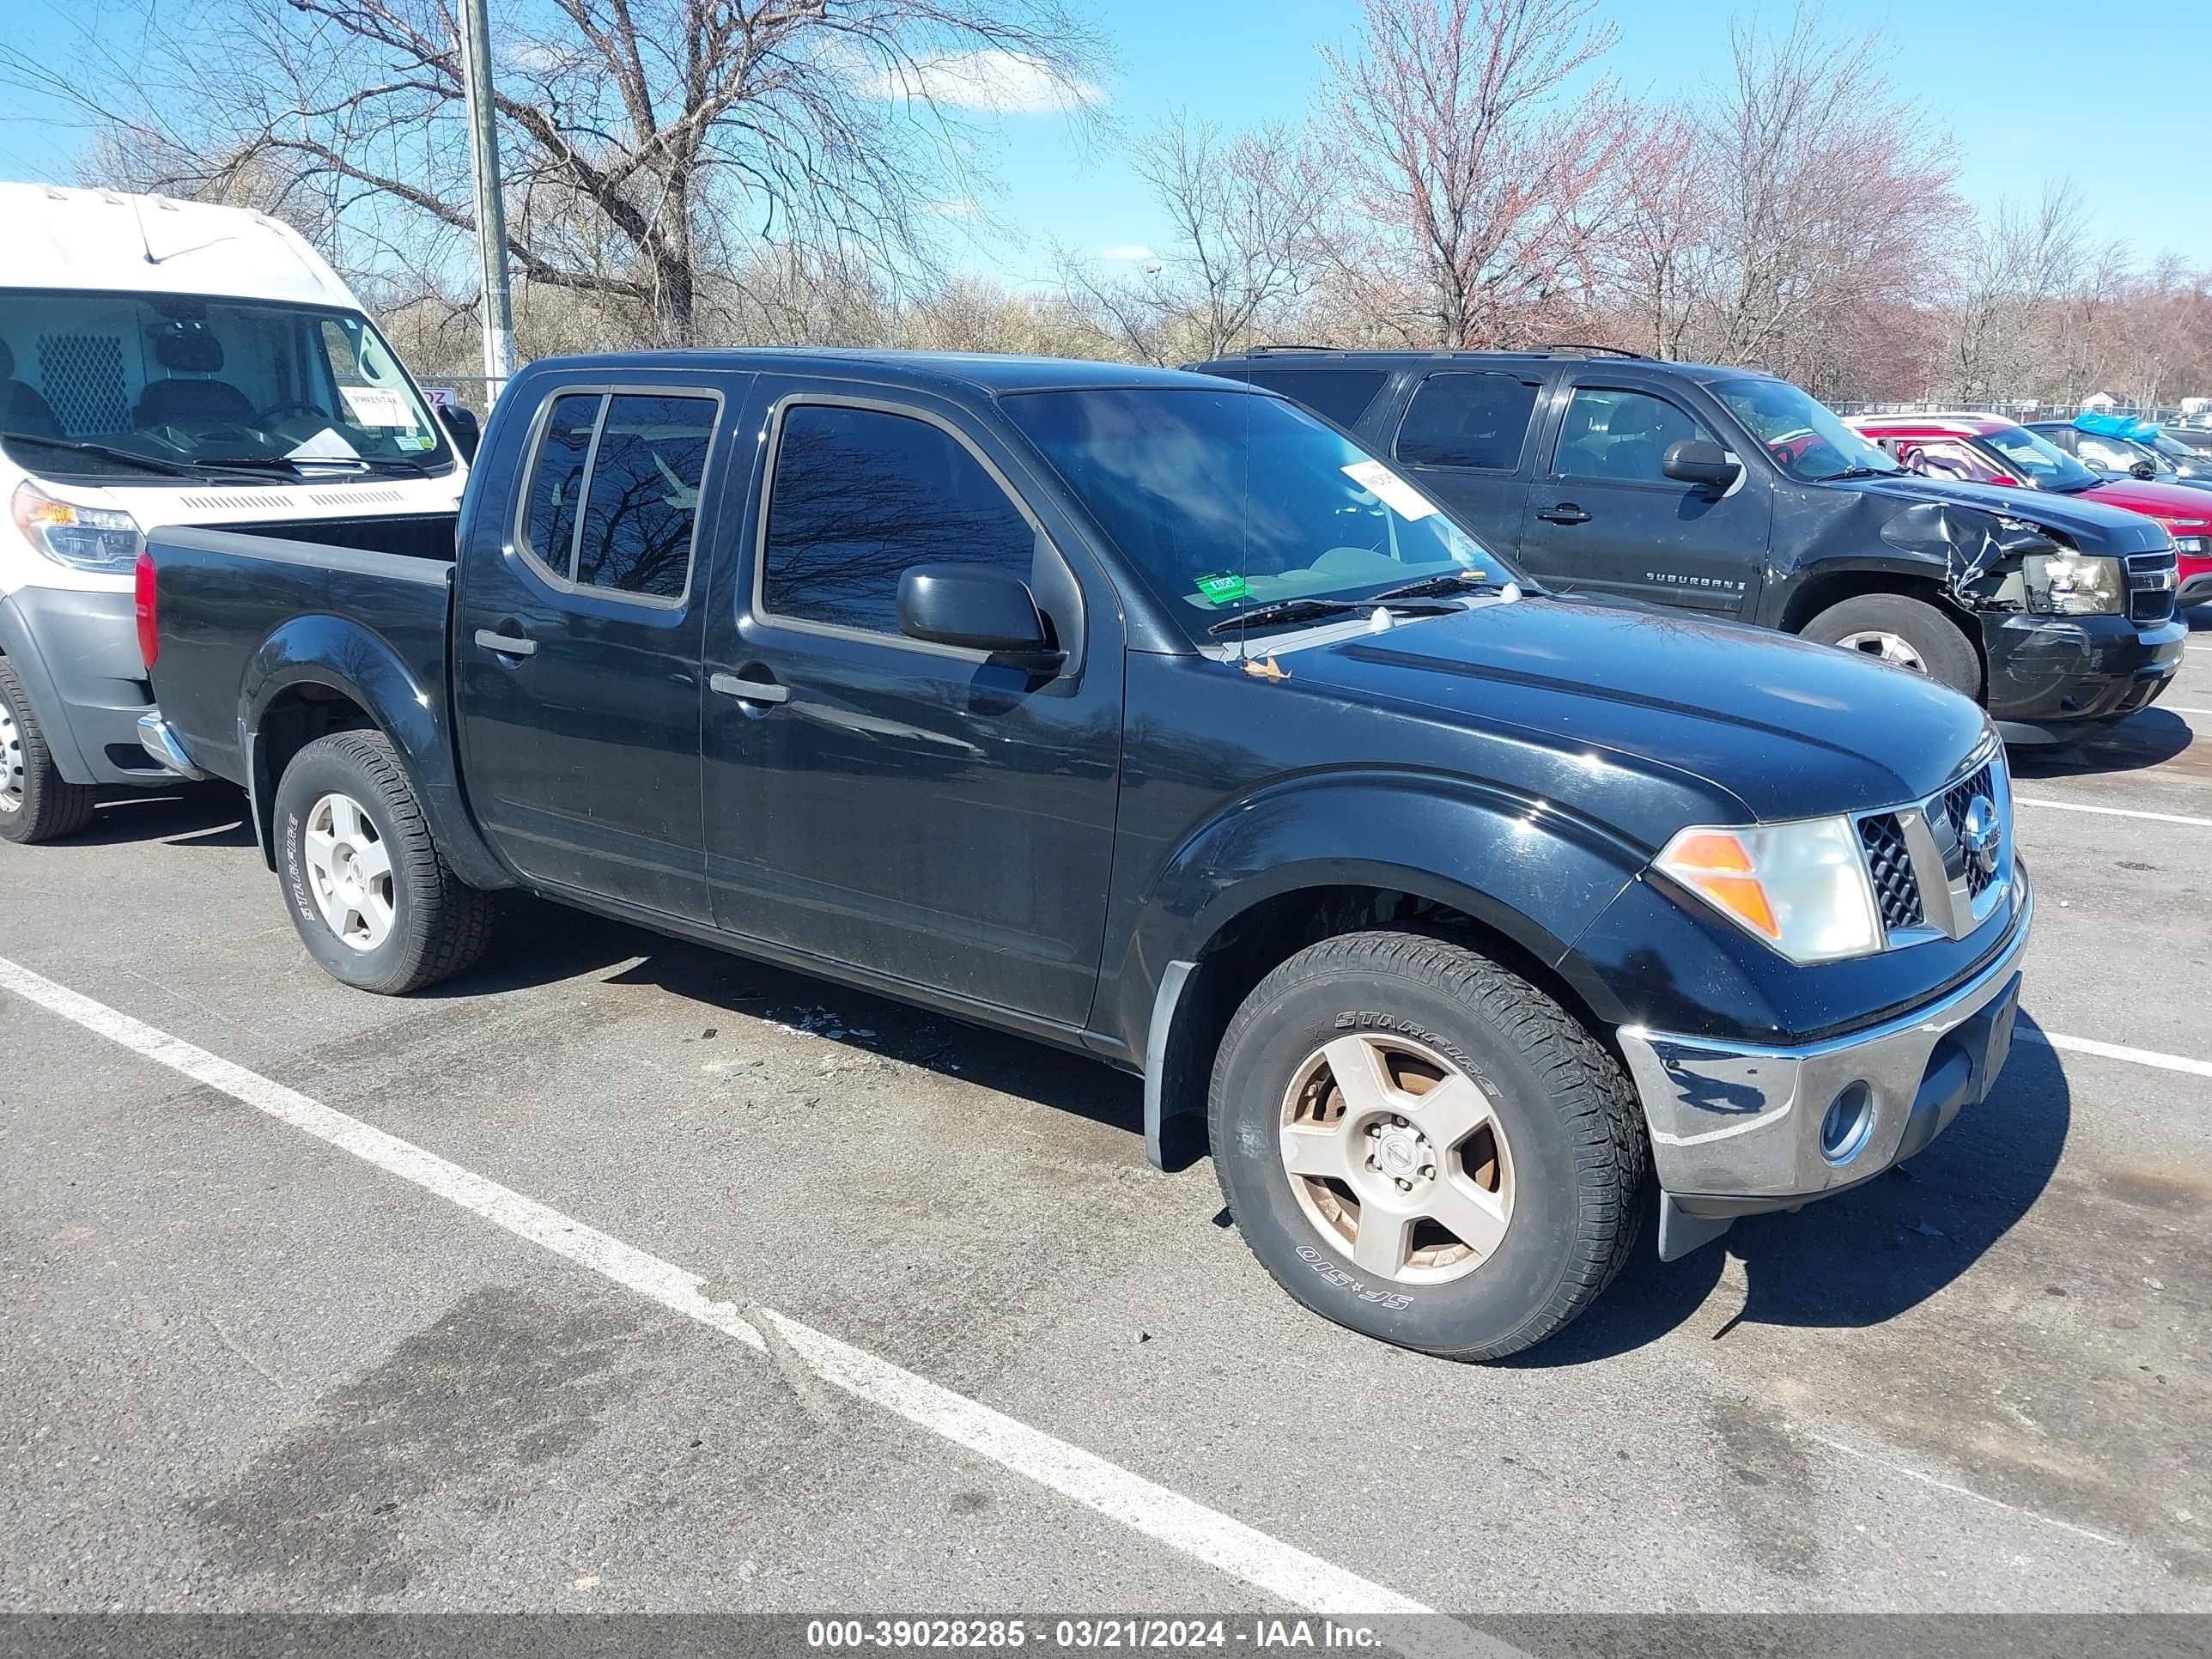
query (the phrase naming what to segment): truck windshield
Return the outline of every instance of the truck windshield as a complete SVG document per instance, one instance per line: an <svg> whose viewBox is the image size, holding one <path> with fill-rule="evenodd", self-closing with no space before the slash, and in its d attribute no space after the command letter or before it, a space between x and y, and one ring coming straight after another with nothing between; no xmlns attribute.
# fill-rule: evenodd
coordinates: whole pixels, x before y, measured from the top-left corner
<svg viewBox="0 0 2212 1659"><path fill-rule="evenodd" d="M1024 392L1002 398L1003 407L1120 550L1199 641L1241 611L1267 609L1288 619L1315 619L1324 607L1285 606L1291 599L1357 602L1419 578L1464 576L1471 581L1519 580L1518 574L1476 543L1412 484L1356 445L1279 398L1225 386L1223 390L1155 388Z"/></svg>
<svg viewBox="0 0 2212 1659"><path fill-rule="evenodd" d="M453 458L443 434L382 337L359 312L238 299L130 293L9 290L0 318L0 362L9 370L0 386L1 428L37 442L7 442L9 457L33 473L97 475L102 483L153 482L182 470L225 475L448 471ZM145 457L149 468L132 469L131 457Z"/></svg>
<svg viewBox="0 0 2212 1659"><path fill-rule="evenodd" d="M1892 474L1903 471L1890 456L1847 426L1841 418L1793 384L1771 379L1747 379L1718 382L1710 389L1790 476L1810 483L1840 477Z"/></svg>

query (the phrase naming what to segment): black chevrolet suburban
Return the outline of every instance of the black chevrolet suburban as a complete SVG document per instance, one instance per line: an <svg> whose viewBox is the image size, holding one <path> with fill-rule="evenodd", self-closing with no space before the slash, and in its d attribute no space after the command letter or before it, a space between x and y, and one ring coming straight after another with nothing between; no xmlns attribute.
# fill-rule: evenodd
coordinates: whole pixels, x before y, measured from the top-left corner
<svg viewBox="0 0 2212 1659"><path fill-rule="evenodd" d="M154 532L138 574L140 635L160 707L142 738L168 767L235 781L307 951L346 983L399 994L465 969L487 946L495 890L514 887L1030 1036L1143 1075L1146 1150L1164 1165L1208 1144L1230 1207L1263 1265L1303 1304L1375 1337L1464 1359L1509 1355L1554 1333L1605 1290L1652 1211L1669 1258L1757 1212L1842 1192L1914 1154L1992 1086L2011 1039L2032 901L2014 849L2005 757L1981 710L1931 680L1820 645L1535 591L1403 474L1285 399L1202 375L1023 359L745 350L547 360L521 373L495 406L446 559L204 529Z"/></svg>
<svg viewBox="0 0 2212 1659"><path fill-rule="evenodd" d="M2148 705L2173 681L2187 629L2175 616L2176 562L2170 535L2153 520L2100 503L1917 477L1793 384L1753 370L1663 362L1596 348L1562 347L1529 352L1345 351L1279 347L1192 367L1289 396L1346 430L1457 515L1480 538L1561 592L1634 598L1780 629L1917 669L1984 702L2008 742L2071 741Z"/></svg>

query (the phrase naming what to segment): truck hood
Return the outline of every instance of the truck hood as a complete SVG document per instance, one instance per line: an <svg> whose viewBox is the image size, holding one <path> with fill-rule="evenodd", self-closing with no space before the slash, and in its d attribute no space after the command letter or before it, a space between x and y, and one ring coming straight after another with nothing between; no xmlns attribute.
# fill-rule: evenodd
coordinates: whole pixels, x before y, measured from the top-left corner
<svg viewBox="0 0 2212 1659"><path fill-rule="evenodd" d="M1935 793L1986 736L1987 720L1972 702L1920 676L1850 653L1753 628L1644 609L1536 596L1319 642L1282 656L1293 678L1354 697L1416 706L1481 737L1626 766L1630 772L1689 774L1762 820L1778 821L1900 804ZM1589 815L1627 829L1642 813L1602 799L1605 785L1592 776Z"/></svg>
<svg viewBox="0 0 2212 1659"><path fill-rule="evenodd" d="M2144 520L2142 509L2131 510L2106 496L2105 487L2073 495L2024 489L1905 476L1852 481L1857 489L1911 504L1936 501L1964 504L2056 531L2081 553L2112 555L2159 550L2168 539L2161 526ZM2196 492L2166 488L2161 493L2185 496Z"/></svg>
<svg viewBox="0 0 2212 1659"><path fill-rule="evenodd" d="M2083 494L2098 501L2154 518L2171 526L2179 519L2186 526L2177 533L2201 533L2212 525L2212 504L2203 489L2180 483L2138 479L2131 477L2109 478Z"/></svg>

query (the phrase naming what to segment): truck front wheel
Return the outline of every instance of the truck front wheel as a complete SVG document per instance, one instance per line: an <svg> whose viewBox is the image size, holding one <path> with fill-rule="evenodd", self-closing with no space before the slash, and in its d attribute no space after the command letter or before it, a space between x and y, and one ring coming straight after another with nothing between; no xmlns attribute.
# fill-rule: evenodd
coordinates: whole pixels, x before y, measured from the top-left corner
<svg viewBox="0 0 2212 1659"><path fill-rule="evenodd" d="M349 731L322 738L302 748L283 773L274 803L279 872L296 928L310 953L332 975L349 985L380 994L404 994L461 971L478 959L488 944L493 912L491 896L459 881L437 850L418 800L387 738L376 732Z"/></svg>
<svg viewBox="0 0 2212 1659"><path fill-rule="evenodd" d="M1818 614L1802 629L1802 637L1852 650L1922 673L1970 697L1978 698L1982 690L1981 664L1972 642L1950 618L1933 605L1900 594L1872 592L1847 599Z"/></svg>
<svg viewBox="0 0 2212 1659"><path fill-rule="evenodd" d="M56 767L36 714L12 663L0 656L0 838L20 843L36 843L72 835L87 827L94 814L96 792L90 787L69 783Z"/></svg>
<svg viewBox="0 0 2212 1659"><path fill-rule="evenodd" d="M1231 1213L1261 1264L1303 1304L1352 1329L1401 1346L1461 1360L1497 1359L1536 1345L1572 1321L1601 1293L1629 1256L1639 1229L1649 1152L1638 1102L1620 1066L1553 998L1473 951L1434 936L1371 931L1324 939L1279 965L1248 997L1226 1030L1212 1073L1209 1121L1217 1174Z"/></svg>

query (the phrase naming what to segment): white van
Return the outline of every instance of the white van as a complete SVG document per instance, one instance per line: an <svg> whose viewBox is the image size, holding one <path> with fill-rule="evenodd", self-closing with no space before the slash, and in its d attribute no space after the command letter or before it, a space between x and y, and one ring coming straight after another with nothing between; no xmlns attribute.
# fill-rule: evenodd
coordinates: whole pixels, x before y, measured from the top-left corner
<svg viewBox="0 0 2212 1659"><path fill-rule="evenodd" d="M141 744L138 722L153 707L133 623L133 569L145 530L154 526L279 526L304 540L337 539L344 520L422 518L426 551L450 554L451 526L466 465L447 431L333 270L288 225L248 210L105 191L0 182L0 493L9 521L0 526L0 838L31 842L74 832L90 819L95 785L157 785L167 774Z"/></svg>

